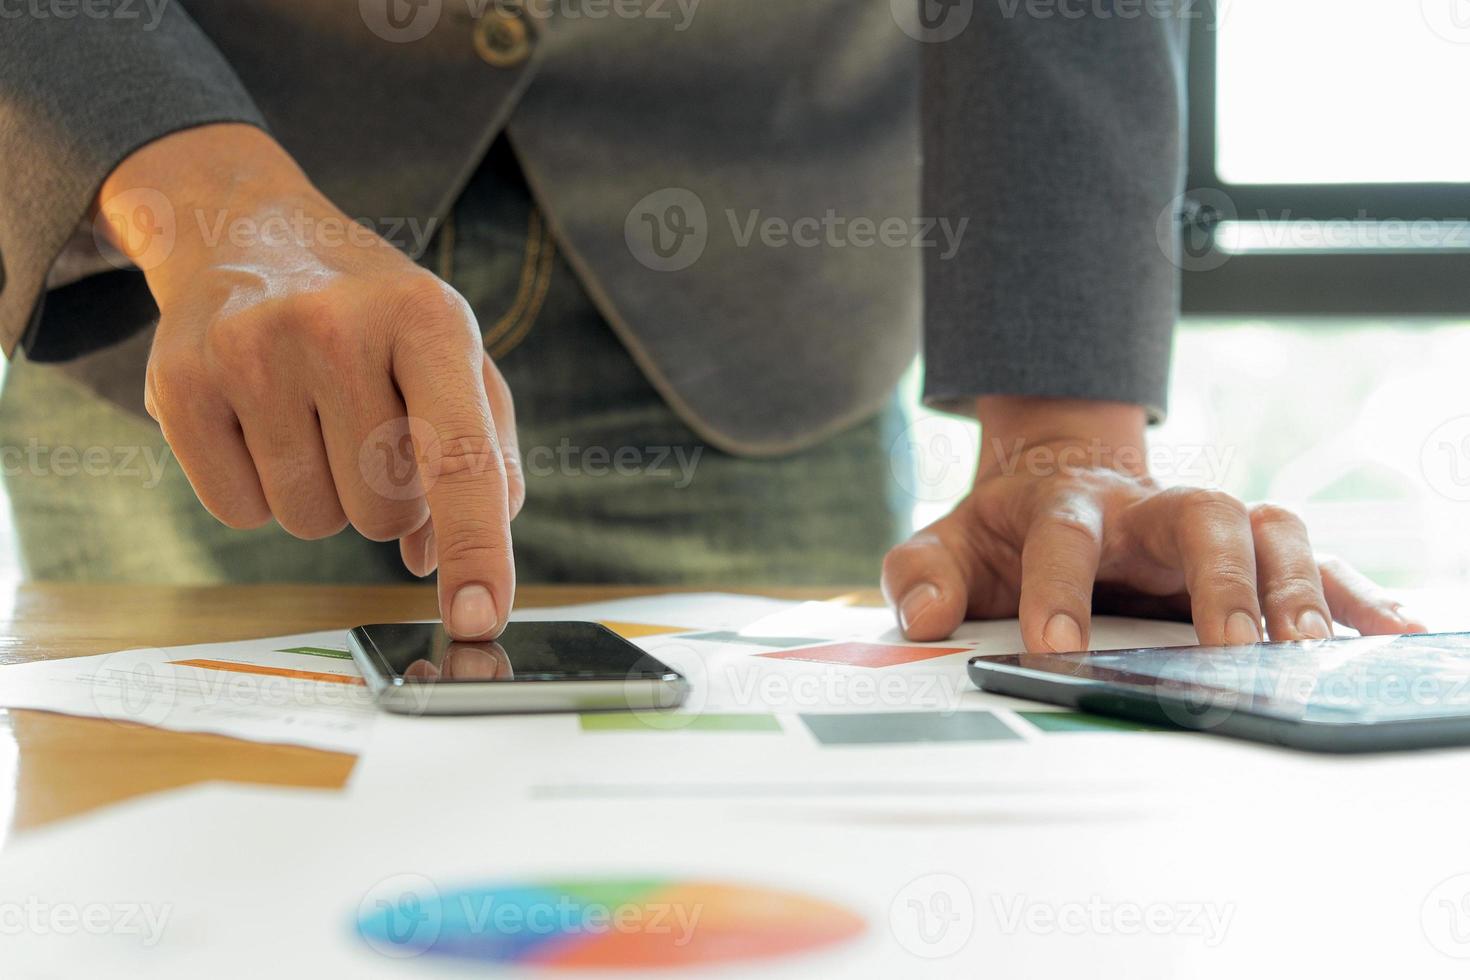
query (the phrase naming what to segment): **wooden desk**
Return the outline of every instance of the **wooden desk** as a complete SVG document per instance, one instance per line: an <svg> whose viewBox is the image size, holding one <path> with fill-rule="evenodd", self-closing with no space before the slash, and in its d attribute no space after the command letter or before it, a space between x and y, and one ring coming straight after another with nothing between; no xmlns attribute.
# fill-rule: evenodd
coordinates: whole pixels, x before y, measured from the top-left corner
<svg viewBox="0 0 1470 980"><path fill-rule="evenodd" d="M348 627L365 622L437 617L436 593L426 586L370 587L297 586L185 587L26 584L0 588L0 665L109 652L126 648L211 642ZM220 736L182 733L41 712L0 710L0 837L129 798L209 780L340 789L351 772L356 757L302 748L259 744ZM521 588L517 605L528 607L589 602L675 590L654 588L556 586ZM760 593L784 598L829 599L842 596L864 605L881 601L874 590L778 589Z"/></svg>

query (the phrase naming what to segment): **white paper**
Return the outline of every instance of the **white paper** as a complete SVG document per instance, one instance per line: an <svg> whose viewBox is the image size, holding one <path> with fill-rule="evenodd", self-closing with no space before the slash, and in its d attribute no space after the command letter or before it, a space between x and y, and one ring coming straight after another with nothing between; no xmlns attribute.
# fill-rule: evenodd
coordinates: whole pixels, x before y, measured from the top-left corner
<svg viewBox="0 0 1470 980"><path fill-rule="evenodd" d="M254 741L295 745L357 754L379 714L347 653L344 631L325 631L253 640L121 651L104 655L34 662L0 668L0 707L52 711L175 730L218 734ZM751 621L797 604L756 597L719 594L690 594L647 597L602 603L518 611L515 620L586 619L679 629L738 629ZM317 653L285 652L302 647L317 648Z"/></svg>
<svg viewBox="0 0 1470 980"><path fill-rule="evenodd" d="M119 722L354 753L360 750L377 713L352 661L345 658L345 635L332 631L235 642L131 650L97 656L43 661L0 668L0 706L105 718ZM288 648L317 647L323 654L287 653Z"/></svg>
<svg viewBox="0 0 1470 980"><path fill-rule="evenodd" d="M1017 977L1460 976L1470 951L1469 749L1337 759L1186 733L1047 733L1021 716L1028 703L980 694L962 680L967 655L1018 649L1015 623L967 624L952 644L963 651L898 667L864 668L762 657L773 649L750 638L804 637L803 625L820 624L823 637L892 642L892 623L869 610L805 607L726 597L680 597L528 613L548 619L570 616L686 628L686 634L649 634L636 642L701 677L703 700L677 715L770 714L775 729L730 732L700 728L598 730L574 715L453 719L382 716L347 793L208 787L136 801L18 837L0 857L0 919L7 976L482 976L491 966L428 954L402 959L367 942L354 928L361 908L459 889L614 877L725 882L810 895L849 910L865 923L860 935L827 949L692 971L702 976ZM1003 740L881 745L823 745L803 715L899 712L990 711L1017 737ZM1187 625L1099 620L1098 646L1188 642ZM168 658L270 660L270 650L314 643L299 638L153 652ZM711 642L686 635L696 627L741 633L735 642ZM274 716L256 706L251 720L269 729ZM790 681L817 678L814 695Z"/></svg>
<svg viewBox="0 0 1470 980"><path fill-rule="evenodd" d="M0 909L6 910L6 975L198 977L311 976L527 976L524 970L372 945L354 928L362 910L452 895L457 889L605 878L711 881L804 894L836 905L861 919L859 934L828 948L664 975L735 977L1044 977L1462 976L1464 945L1443 902L1462 898L1468 860L1462 829L1470 810L1463 793L1425 812L1401 803L1357 808L1308 788L1263 792L1182 814L1102 821L1059 800L1023 818L959 810L944 819L874 820L822 807L729 819L713 807L623 810L589 803L470 805L459 796L473 772L426 798L406 793L376 801L307 792L210 787L161 796L25 836L0 857Z"/></svg>

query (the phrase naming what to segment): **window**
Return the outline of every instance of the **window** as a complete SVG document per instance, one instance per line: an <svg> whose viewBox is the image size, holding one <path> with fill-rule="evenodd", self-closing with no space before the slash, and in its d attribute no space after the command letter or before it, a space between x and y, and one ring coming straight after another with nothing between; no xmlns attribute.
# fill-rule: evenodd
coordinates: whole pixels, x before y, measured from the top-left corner
<svg viewBox="0 0 1470 980"><path fill-rule="evenodd" d="M1465 100L1470 91L1470 0L1215 0L1214 17L1195 20L1190 79L1190 191L1196 202L1192 234L1208 236L1208 250L1192 251L1184 286L1186 311L1212 313L1348 313L1449 314L1470 311L1470 131Z"/></svg>

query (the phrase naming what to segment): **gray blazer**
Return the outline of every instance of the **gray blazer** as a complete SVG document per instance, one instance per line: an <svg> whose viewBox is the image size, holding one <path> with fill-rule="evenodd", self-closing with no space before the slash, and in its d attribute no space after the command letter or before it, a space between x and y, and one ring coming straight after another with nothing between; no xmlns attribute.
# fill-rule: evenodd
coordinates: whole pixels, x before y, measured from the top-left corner
<svg viewBox="0 0 1470 980"><path fill-rule="evenodd" d="M1043 16L1020 0L638 0L636 18L611 14L627 5L473 0L191 0L180 3L115 3L110 18L21 16L0 32L0 343L38 360L90 359L93 371L132 384L139 360L96 353L141 331L157 315L136 272L103 272L79 231L102 178L130 151L171 131L220 120L266 125L331 198L380 229L429 228L445 214L493 137L507 130L540 203L589 293L671 405L713 444L750 455L798 450L874 412L913 356L923 308L929 401L960 408L982 393L1011 393L1124 400L1162 412L1177 294L1176 270L1156 231L1181 186L1184 26L1175 16ZM922 89L923 200L918 109Z"/></svg>

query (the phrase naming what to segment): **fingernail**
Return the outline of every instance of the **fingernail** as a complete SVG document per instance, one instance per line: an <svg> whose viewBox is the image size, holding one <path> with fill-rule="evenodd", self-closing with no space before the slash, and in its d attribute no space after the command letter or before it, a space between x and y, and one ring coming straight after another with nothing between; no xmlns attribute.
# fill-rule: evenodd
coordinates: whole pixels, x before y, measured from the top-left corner
<svg viewBox="0 0 1470 980"><path fill-rule="evenodd" d="M1259 623L1256 617L1243 611L1236 611L1229 616L1226 623L1225 638L1227 645L1247 645L1259 643L1262 638Z"/></svg>
<svg viewBox="0 0 1470 980"><path fill-rule="evenodd" d="M912 589L904 596L899 605L899 619L903 629L906 633L915 621L940 598L939 588L929 583L924 583Z"/></svg>
<svg viewBox="0 0 1470 980"><path fill-rule="evenodd" d="M1052 616L1047 622L1043 630L1042 639L1053 652L1069 652L1081 650L1083 645L1081 631L1077 622L1069 615L1060 613Z"/></svg>
<svg viewBox="0 0 1470 980"><path fill-rule="evenodd" d="M436 566L436 540L432 527L425 532L423 543L423 552L419 575L425 577L432 573Z"/></svg>
<svg viewBox="0 0 1470 980"><path fill-rule="evenodd" d="M1330 625L1318 611L1309 609L1300 614L1296 623L1297 632L1304 638L1311 639L1328 639L1333 635Z"/></svg>
<svg viewBox="0 0 1470 980"><path fill-rule="evenodd" d="M453 599L450 614L450 631L458 638L476 638L489 633L497 626L498 614L494 601L488 589L481 585L475 584L462 587Z"/></svg>

